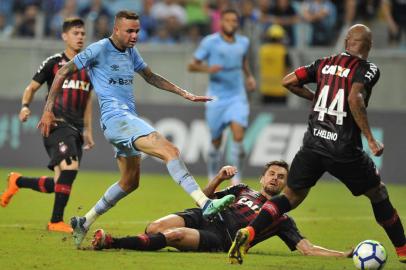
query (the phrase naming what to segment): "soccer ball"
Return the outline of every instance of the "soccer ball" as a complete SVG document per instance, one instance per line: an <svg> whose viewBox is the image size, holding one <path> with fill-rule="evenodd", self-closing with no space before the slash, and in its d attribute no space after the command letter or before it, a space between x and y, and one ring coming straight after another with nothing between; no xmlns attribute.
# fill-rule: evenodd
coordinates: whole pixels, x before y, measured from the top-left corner
<svg viewBox="0 0 406 270"><path fill-rule="evenodd" d="M382 244L376 241L372 240L365 240L358 244L355 249L353 255L353 261L357 269L366 270L372 270L383 269L387 259L387 253L385 249Z"/></svg>

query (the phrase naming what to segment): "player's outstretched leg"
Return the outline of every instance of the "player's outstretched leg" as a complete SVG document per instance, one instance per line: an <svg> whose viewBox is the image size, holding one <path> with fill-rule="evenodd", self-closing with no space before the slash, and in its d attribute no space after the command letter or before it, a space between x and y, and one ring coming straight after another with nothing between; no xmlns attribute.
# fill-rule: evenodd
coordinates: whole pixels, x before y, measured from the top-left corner
<svg viewBox="0 0 406 270"><path fill-rule="evenodd" d="M9 203L11 199L19 190L19 188L16 183L19 177L21 177L21 174L16 172L12 172L8 175L7 182L7 187L6 189L1 196L0 203L0 204L2 207L6 207Z"/></svg>
<svg viewBox="0 0 406 270"><path fill-rule="evenodd" d="M243 262L243 256L245 255L248 248L250 236L249 230L247 228L243 228L238 231L228 253L229 262L232 264L242 264Z"/></svg>
<svg viewBox="0 0 406 270"><path fill-rule="evenodd" d="M72 234L74 242L77 248L79 248L85 237L87 233L88 230L89 229L84 227L85 221L86 223L86 218L84 217L76 217L76 216L71 218L70 224L73 230Z"/></svg>
<svg viewBox="0 0 406 270"><path fill-rule="evenodd" d="M207 218L209 218L215 215L223 210L235 201L235 196L230 194L223 197L219 199L209 200L206 203L202 209L203 211L203 216Z"/></svg>

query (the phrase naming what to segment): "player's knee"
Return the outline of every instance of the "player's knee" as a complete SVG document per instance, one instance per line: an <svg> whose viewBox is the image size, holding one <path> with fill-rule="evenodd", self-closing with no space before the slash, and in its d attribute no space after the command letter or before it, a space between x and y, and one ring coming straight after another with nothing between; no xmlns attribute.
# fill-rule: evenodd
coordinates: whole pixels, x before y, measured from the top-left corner
<svg viewBox="0 0 406 270"><path fill-rule="evenodd" d="M153 221L152 223L148 224L145 230L145 232L149 234L153 234L161 232L164 230L164 224L160 221Z"/></svg>
<svg viewBox="0 0 406 270"><path fill-rule="evenodd" d="M180 152L178 148L171 143L168 143L165 147L164 152L164 156L166 161L179 158L180 154Z"/></svg>
<svg viewBox="0 0 406 270"><path fill-rule="evenodd" d="M185 231L180 228L174 228L176 229L171 229L164 232L165 238L166 238L168 242L179 241L183 240L183 239L185 236Z"/></svg>
<svg viewBox="0 0 406 270"><path fill-rule="evenodd" d="M78 170L79 168L79 164L78 157L76 156L71 156L73 157L68 157L62 160L59 164L60 169L63 170Z"/></svg>
<svg viewBox="0 0 406 270"><path fill-rule="evenodd" d="M132 173L131 173L123 177L120 181L120 185L125 192L129 193L135 190L139 187L139 174L136 172Z"/></svg>
<svg viewBox="0 0 406 270"><path fill-rule="evenodd" d="M389 197L388 192L385 185L381 182L379 185L367 191L365 194L370 200L373 203L381 202Z"/></svg>

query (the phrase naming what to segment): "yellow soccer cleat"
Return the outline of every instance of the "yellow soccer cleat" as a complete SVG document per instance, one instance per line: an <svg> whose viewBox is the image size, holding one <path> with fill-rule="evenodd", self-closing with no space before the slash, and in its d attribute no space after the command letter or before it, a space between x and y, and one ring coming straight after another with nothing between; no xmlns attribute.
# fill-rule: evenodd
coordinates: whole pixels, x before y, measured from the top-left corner
<svg viewBox="0 0 406 270"><path fill-rule="evenodd" d="M248 229L244 228L238 231L228 253L229 262L232 264L242 264L243 262L243 257L246 253L248 249L250 232L249 234Z"/></svg>

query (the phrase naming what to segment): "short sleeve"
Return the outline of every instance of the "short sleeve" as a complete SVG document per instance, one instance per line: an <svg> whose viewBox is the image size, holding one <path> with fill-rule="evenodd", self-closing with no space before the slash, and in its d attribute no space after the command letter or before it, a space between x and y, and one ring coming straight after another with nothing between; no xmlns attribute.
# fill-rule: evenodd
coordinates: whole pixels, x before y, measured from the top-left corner
<svg viewBox="0 0 406 270"><path fill-rule="evenodd" d="M301 84L311 83L316 82L317 76L317 72L320 62L320 60L316 60L316 61L310 64L311 65L303 66L298 68L294 71L296 76Z"/></svg>
<svg viewBox="0 0 406 270"><path fill-rule="evenodd" d="M214 194L216 198L221 198L227 195L233 194L232 195L238 196L239 193L244 189L248 188L248 186L244 184L239 184L237 185L231 186L227 188L217 192Z"/></svg>
<svg viewBox="0 0 406 270"><path fill-rule="evenodd" d="M198 60L202 61L207 59L209 55L210 51L210 41L208 38L204 38L197 49L194 54L194 58L195 58Z"/></svg>
<svg viewBox="0 0 406 270"><path fill-rule="evenodd" d="M134 71L137 72L138 72L144 69L147 65L136 48L134 48L133 51L133 59Z"/></svg>
<svg viewBox="0 0 406 270"><path fill-rule="evenodd" d="M40 84L42 84L46 82L51 79L52 75L52 67L54 63L55 62L48 58L41 64L37 71L34 75L32 79Z"/></svg>
<svg viewBox="0 0 406 270"><path fill-rule="evenodd" d="M78 54L73 58L73 60L78 69L82 69L90 66L97 61L96 60L96 59L100 52L102 48L102 44L99 42L97 42L90 45L84 50Z"/></svg>
<svg viewBox="0 0 406 270"><path fill-rule="evenodd" d="M371 88L376 84L379 79L380 75L380 72L378 68L374 63L366 62L365 64L357 68L354 75L352 83L356 82L359 83L364 84L367 88Z"/></svg>
<svg viewBox="0 0 406 270"><path fill-rule="evenodd" d="M288 217L288 218L280 223L278 232L277 233L278 236L289 248L292 251L296 250L296 245L304 238L300 233L294 221L291 217Z"/></svg>

